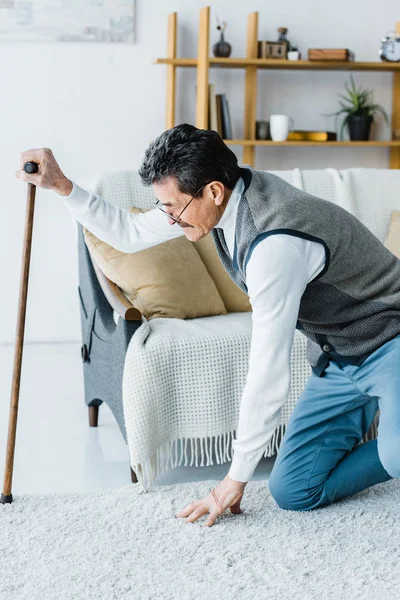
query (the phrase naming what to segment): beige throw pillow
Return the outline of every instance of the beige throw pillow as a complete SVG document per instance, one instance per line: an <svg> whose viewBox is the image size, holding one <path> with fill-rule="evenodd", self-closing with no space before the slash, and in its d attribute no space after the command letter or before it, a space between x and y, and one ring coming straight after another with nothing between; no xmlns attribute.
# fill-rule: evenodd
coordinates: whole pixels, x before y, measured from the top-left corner
<svg viewBox="0 0 400 600"><path fill-rule="evenodd" d="M400 258L400 211L393 211L391 217L388 236L386 240L385 245L393 254Z"/></svg>
<svg viewBox="0 0 400 600"><path fill-rule="evenodd" d="M221 261L218 255L212 236L209 234L197 242L193 243L208 271L214 281L222 299L228 312L248 312L252 310L248 295L237 286L228 274Z"/></svg>
<svg viewBox="0 0 400 600"><path fill-rule="evenodd" d="M216 286L192 243L183 236L134 253L123 253L99 239L83 227L86 243L94 259L107 278L118 285L130 302L149 320L160 317L186 319L207 316L226 314L226 309ZM131 207L129 211L137 214L145 211Z"/></svg>

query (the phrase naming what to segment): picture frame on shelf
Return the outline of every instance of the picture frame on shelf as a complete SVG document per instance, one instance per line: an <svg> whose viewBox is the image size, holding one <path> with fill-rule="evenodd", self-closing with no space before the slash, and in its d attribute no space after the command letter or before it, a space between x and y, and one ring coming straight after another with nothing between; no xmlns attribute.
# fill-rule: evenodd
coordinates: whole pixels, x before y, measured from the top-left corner
<svg viewBox="0 0 400 600"><path fill-rule="evenodd" d="M283 42L259 40L258 43L258 58L269 59L287 59L287 43Z"/></svg>
<svg viewBox="0 0 400 600"><path fill-rule="evenodd" d="M284 42L272 41L265 41L263 48L263 52L265 55L261 58L270 59L287 59L287 43L283 41Z"/></svg>

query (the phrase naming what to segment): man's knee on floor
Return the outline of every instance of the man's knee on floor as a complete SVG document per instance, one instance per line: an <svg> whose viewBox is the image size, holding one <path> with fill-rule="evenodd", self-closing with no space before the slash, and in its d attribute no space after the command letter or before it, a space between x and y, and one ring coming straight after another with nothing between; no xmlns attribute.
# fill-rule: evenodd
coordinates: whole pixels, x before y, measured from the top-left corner
<svg viewBox="0 0 400 600"><path fill-rule="evenodd" d="M276 474L272 470L269 480L269 489L271 495L279 507L279 508L288 510L301 511L312 510L314 502L313 499L309 497L306 491L299 490L289 483L286 478Z"/></svg>

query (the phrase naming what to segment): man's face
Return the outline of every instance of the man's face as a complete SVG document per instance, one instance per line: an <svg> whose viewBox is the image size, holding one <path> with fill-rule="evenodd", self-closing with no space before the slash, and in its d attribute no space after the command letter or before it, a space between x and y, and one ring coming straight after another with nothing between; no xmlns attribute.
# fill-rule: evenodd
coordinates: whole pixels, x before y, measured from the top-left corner
<svg viewBox="0 0 400 600"><path fill-rule="evenodd" d="M215 181L206 185L200 193L190 203L184 211L181 218L177 224L165 214L165 217L172 226L182 228L185 235L190 241L195 242L206 236L216 225L220 219L225 209L226 204L231 193L221 182ZM153 190L156 198L161 203L161 207L176 219L191 199L192 195L180 193L174 178L170 178L162 183L153 183Z"/></svg>

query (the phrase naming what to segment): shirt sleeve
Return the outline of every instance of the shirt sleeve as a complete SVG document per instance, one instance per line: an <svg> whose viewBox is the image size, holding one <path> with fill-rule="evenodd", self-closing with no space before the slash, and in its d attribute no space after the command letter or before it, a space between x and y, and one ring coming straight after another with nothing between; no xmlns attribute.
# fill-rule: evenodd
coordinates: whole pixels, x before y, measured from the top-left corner
<svg viewBox="0 0 400 600"><path fill-rule="evenodd" d="M92 191L81 187L72 181L73 187L71 193L67 196L56 195L62 198L74 218L97 237L111 246L122 252L133 253L183 235L183 230L177 225L169 224L167 217L157 208L144 213L134 214L107 201Z"/></svg>
<svg viewBox="0 0 400 600"><path fill-rule="evenodd" d="M278 424L282 407L288 397L290 382L290 358L301 298L308 281L308 265L295 246L274 235L264 239L256 246L248 263L246 273L246 282L252 310L252 335L249 359L249 368L240 406L236 438L232 443L234 455L228 475L235 481L246 482L250 480Z"/></svg>

